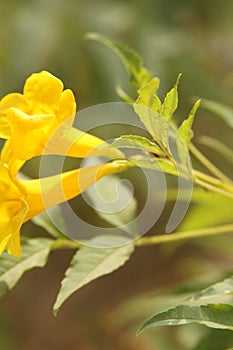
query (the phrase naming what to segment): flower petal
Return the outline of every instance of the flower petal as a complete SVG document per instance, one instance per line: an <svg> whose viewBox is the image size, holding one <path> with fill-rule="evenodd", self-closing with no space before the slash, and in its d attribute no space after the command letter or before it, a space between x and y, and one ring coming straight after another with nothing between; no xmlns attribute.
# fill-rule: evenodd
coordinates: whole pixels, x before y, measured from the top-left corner
<svg viewBox="0 0 233 350"><path fill-rule="evenodd" d="M71 199L77 196L97 181L104 176L126 170L129 166L125 161L115 161L114 162L97 165L63 173L62 174L35 180L29 180L21 181L28 194L27 196L28 210L25 220L26 221L48 208Z"/></svg>
<svg viewBox="0 0 233 350"><path fill-rule="evenodd" d="M24 96L22 94L16 93L11 93L2 98L0 102L0 137L3 138L9 138L10 136L10 130L8 118L7 113L9 109L9 108L14 107L19 109L25 112L29 112L29 107Z"/></svg>
<svg viewBox="0 0 233 350"><path fill-rule="evenodd" d="M19 237L19 231L24 221L25 216L27 211L27 204L24 199L24 189L17 179L12 179L8 169L4 163L0 163L0 176L1 180L0 185L0 246L0 254L8 245L8 252L12 255L16 256L20 256L21 253Z"/></svg>
<svg viewBox="0 0 233 350"><path fill-rule="evenodd" d="M58 120L64 120L75 115L76 113L76 102L73 93L70 89L67 89L63 91L61 95L59 104L58 108L57 117L58 115ZM71 124L71 126L73 122L72 120Z"/></svg>
<svg viewBox="0 0 233 350"><path fill-rule="evenodd" d="M109 144L103 140L97 137L90 134L84 132L75 128L67 128L67 131L63 129L64 122L54 133L47 144L45 148L45 154L54 154L67 156L72 157L81 158L99 156L103 156L107 157L111 159L124 159L125 157L123 153L119 149L109 147Z"/></svg>
<svg viewBox="0 0 233 350"><path fill-rule="evenodd" d="M16 257L20 257L22 253L22 251L20 243L20 234L19 230L15 232L14 233L10 238L7 244L7 250L9 254ZM23 220L22 223L23 225Z"/></svg>
<svg viewBox="0 0 233 350"><path fill-rule="evenodd" d="M63 83L57 78L45 70L41 72L32 74L26 81L24 88L24 94L25 98L29 101L34 108L36 114L50 112L45 108L50 106L51 112L54 110L54 106L58 106L63 88Z"/></svg>
<svg viewBox="0 0 233 350"><path fill-rule="evenodd" d="M11 130L11 139L10 141L12 149L13 155L17 158L22 160L26 160L38 155L43 152L43 146L47 141L47 134L51 125L53 125L55 117L54 115L38 115L30 116L15 108L10 108L8 112L8 117Z"/></svg>

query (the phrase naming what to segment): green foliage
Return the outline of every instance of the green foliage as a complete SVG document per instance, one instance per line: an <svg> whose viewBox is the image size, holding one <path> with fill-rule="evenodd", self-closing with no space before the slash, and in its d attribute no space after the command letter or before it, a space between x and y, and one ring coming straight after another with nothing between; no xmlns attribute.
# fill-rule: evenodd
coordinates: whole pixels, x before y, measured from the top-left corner
<svg viewBox="0 0 233 350"><path fill-rule="evenodd" d="M21 258L17 258L10 256L5 252L0 258L0 296L1 296L13 288L20 278L21 278L25 271L32 269L36 267L42 267L46 264L47 260L53 240L45 238L41 238L29 239L24 237L21 243L23 252Z"/></svg>
<svg viewBox="0 0 233 350"><path fill-rule="evenodd" d="M132 157L132 158L130 162L135 165L139 167L151 169L161 171L172 175L176 175L178 174L176 166L170 161L166 159L155 158L144 156L142 156L137 157Z"/></svg>
<svg viewBox="0 0 233 350"><path fill-rule="evenodd" d="M176 176L181 176L201 186L206 190L194 188L193 197L193 206L179 228L180 232L169 235L163 234L150 237L138 237L138 229L135 224L138 208L136 198L131 198L131 190L115 176L108 176L98 182L95 187L107 206L111 203L111 212L106 211L90 188L87 194L99 217L111 225L124 231L133 238L139 238L136 242L128 244L128 240L120 236L101 235L87 242L87 246L66 239L61 232L66 232L65 224L59 207L55 207L31 219L38 226L42 227L55 239L37 238L33 239L23 238L22 243L23 255L20 259L13 258L5 253L0 257L0 297L13 288L24 272L35 267L45 266L50 250L67 248L75 250L72 260L65 274L61 287L54 305L54 315L58 312L62 304L74 293L97 278L109 274L123 266L130 258L134 251L134 247L142 245L143 240L151 244L201 237L207 232L218 234L231 232L233 187L231 179L227 178L221 171L214 166L198 150L193 153L200 162L211 174L192 169L189 154L195 148L191 143L193 136L192 124L197 111L200 105L200 100L196 101L188 116L181 124L179 128L174 124L174 115L177 109L179 100L178 91L178 86L181 74L179 74L176 83L167 93L163 100L158 94L160 81L157 77L153 77L143 66L140 56L133 50L118 42L112 41L97 33L89 33L85 38L101 43L110 48L121 58L129 74L130 82L137 92L137 98L135 102L118 86L118 91L125 101L129 102L147 131L147 137L136 135L126 135L116 138L109 147L105 147L97 154L122 159L131 167L135 166L160 171ZM176 295L171 305L164 305L164 311L157 312L140 326L139 333L147 329L159 326L178 325L192 323L203 324L211 328L228 329L233 330L233 276L221 282L210 286L184 299ZM232 128L233 124L233 109L210 100L202 100L202 107L218 115ZM206 136L200 139L202 143L218 151L220 155L232 162L232 151L227 147L215 139ZM118 195L127 200L123 210L118 210L116 198ZM177 200L177 191L168 190L167 200ZM128 157L117 149L134 149L134 155ZM186 199L187 192L179 193L179 200ZM59 219L59 229L53 225L53 218ZM227 226L209 227L217 224L221 225L229 222ZM106 248L106 243L110 240L112 245ZM158 199L160 194L156 193Z"/></svg>
<svg viewBox="0 0 233 350"><path fill-rule="evenodd" d="M161 109L161 113L166 120L170 120L172 117L178 106L178 95L177 90L181 74L179 74L175 85L167 94L164 100L164 102Z"/></svg>
<svg viewBox="0 0 233 350"><path fill-rule="evenodd" d="M229 276L231 277L227 278L221 282L216 283L206 288L201 291L194 294L190 299L192 301L213 297L221 297L226 295L233 294L233 276Z"/></svg>
<svg viewBox="0 0 233 350"><path fill-rule="evenodd" d="M182 125L179 128L179 132L178 130L179 135L183 141L187 148L193 136L192 125L196 112L200 105L201 100L197 100L194 105L187 119L183 121Z"/></svg>
<svg viewBox="0 0 233 350"><path fill-rule="evenodd" d="M159 146L145 137L140 136L136 135L124 135L120 137L115 139L111 145L111 146L121 148L133 148L143 150L149 152L150 152L159 156L165 156L165 155L162 151Z"/></svg>
<svg viewBox="0 0 233 350"><path fill-rule="evenodd" d="M157 313L144 322L142 326L140 327L139 332L140 333L147 329L159 326L180 325L191 323L196 323L203 324L209 327L214 328L233 330L233 300L232 296L233 292L233 275L222 282L213 285L195 294L182 303L165 311ZM215 302L215 300L221 300L221 302ZM227 302L223 302L225 298Z"/></svg>
<svg viewBox="0 0 233 350"><path fill-rule="evenodd" d="M150 73L142 66L142 61L140 56L133 50L129 48L121 43L111 40L102 35L98 33L88 33L85 37L86 39L95 41L101 43L110 48L119 55L126 67L130 75L130 81L133 86L138 89L144 84L150 81L151 77Z"/></svg>
<svg viewBox="0 0 233 350"><path fill-rule="evenodd" d="M182 325L192 323L196 323L203 324L209 327L213 328L226 329L233 330L232 323L233 325L233 305L221 303L217 304L210 304L197 306L183 305L179 305L175 307L161 313L155 315L145 322L139 330L139 334L140 333L150 328L161 326L171 326Z"/></svg>
<svg viewBox="0 0 233 350"><path fill-rule="evenodd" d="M116 244L114 246L121 245L120 247L112 248L98 248L85 246L80 248L80 249L74 256L70 266L66 272L61 288L54 306L54 313L56 314L63 303L68 297L85 285L102 276L110 273L116 270L125 264L125 263L130 257L133 252L134 248L132 244L124 245L121 244L127 244L127 240L122 237L112 237L112 243ZM91 245L96 245L101 246L106 244L106 240L109 241L110 237L98 236L100 237L95 238L88 243Z"/></svg>

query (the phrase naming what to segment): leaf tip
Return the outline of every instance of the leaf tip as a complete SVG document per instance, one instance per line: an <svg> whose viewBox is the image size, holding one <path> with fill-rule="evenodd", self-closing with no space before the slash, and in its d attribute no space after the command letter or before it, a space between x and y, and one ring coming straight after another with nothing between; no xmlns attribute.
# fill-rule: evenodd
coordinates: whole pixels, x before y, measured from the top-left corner
<svg viewBox="0 0 233 350"><path fill-rule="evenodd" d="M53 316L56 317L59 311L59 308L55 306L52 311Z"/></svg>
<svg viewBox="0 0 233 350"><path fill-rule="evenodd" d="M83 39L85 40L89 40L98 41L101 37L101 35L97 32L88 32L84 34Z"/></svg>

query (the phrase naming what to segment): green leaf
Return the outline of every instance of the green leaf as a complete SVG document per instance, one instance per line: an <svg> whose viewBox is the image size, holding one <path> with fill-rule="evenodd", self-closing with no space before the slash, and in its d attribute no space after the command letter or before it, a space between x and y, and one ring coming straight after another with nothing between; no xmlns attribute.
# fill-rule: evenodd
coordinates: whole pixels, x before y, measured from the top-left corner
<svg viewBox="0 0 233 350"><path fill-rule="evenodd" d="M86 39L95 41L103 44L114 51L121 59L125 65L130 75L130 81L132 85L138 89L144 84L151 80L151 75L142 65L142 61L139 55L133 50L129 48L121 43L111 40L102 35L98 33L87 33L85 37Z"/></svg>
<svg viewBox="0 0 233 350"><path fill-rule="evenodd" d="M197 100L194 105L187 119L183 121L183 122L179 128L178 132L185 145L188 147L189 144L193 136L192 125L196 112L200 105L201 101L202 100Z"/></svg>
<svg viewBox="0 0 233 350"><path fill-rule="evenodd" d="M128 103L133 103L134 101L123 89L118 83L116 86L116 92L119 97L125 102Z"/></svg>
<svg viewBox="0 0 233 350"><path fill-rule="evenodd" d="M233 276L231 276L220 282L216 283L201 291L196 293L190 298L188 299L191 301L201 300L201 299L217 297L221 296L222 297L226 295L233 294Z"/></svg>
<svg viewBox="0 0 233 350"><path fill-rule="evenodd" d="M233 151L227 146L220 141L211 137L203 135L198 138L199 143L200 143L211 148L220 155L222 156L231 163L233 163Z"/></svg>
<svg viewBox="0 0 233 350"><path fill-rule="evenodd" d="M233 305L221 303L219 304L212 304L195 306L185 305L179 305L157 314L153 316L143 323L138 332L138 334L150 328L161 326L171 326L182 325L192 323L196 323L203 324L211 328L228 329L233 330Z"/></svg>
<svg viewBox="0 0 233 350"><path fill-rule="evenodd" d="M152 78L148 83L143 85L138 91L139 96L136 103L143 106L147 107L153 110L154 111L159 113L161 109L161 102L158 96L157 97L157 92L159 85L160 82L158 78Z"/></svg>
<svg viewBox="0 0 233 350"><path fill-rule="evenodd" d="M157 158L149 157L135 156L130 159L130 162L139 167L157 170L160 171L170 174L175 175L177 175L177 169L175 165L170 161L166 159Z"/></svg>
<svg viewBox="0 0 233 350"><path fill-rule="evenodd" d="M202 107L212 112L216 115L220 117L232 128L233 128L233 110L232 108L221 103L206 99L203 99L201 105Z"/></svg>
<svg viewBox="0 0 233 350"><path fill-rule="evenodd" d="M100 217L114 226L119 228L129 233L133 237L137 236L137 228L135 223L135 219L137 215L137 200L133 197L133 193L129 187L118 176L112 175L108 175L101 179L96 183L94 187L90 187L85 194L92 201L92 206Z"/></svg>
<svg viewBox="0 0 233 350"><path fill-rule="evenodd" d="M56 314L65 300L75 292L85 285L98 278L114 271L123 266L130 257L134 250L134 246L132 244L122 245L127 243L126 239L122 237L112 237L114 243L121 246L114 248L97 248L85 246L80 249L74 256L62 282L61 288L54 306L54 314ZM109 242L109 236L99 236L88 242L93 245L97 244L100 246L105 244L106 238Z"/></svg>
<svg viewBox="0 0 233 350"><path fill-rule="evenodd" d="M63 236L62 232L65 233L66 231L65 223L63 217L60 206L55 206L50 208L36 216L31 219L31 220L34 224L43 228L50 234L54 237L58 238ZM53 217L55 222L59 224L59 230L53 223Z"/></svg>
<svg viewBox="0 0 233 350"><path fill-rule="evenodd" d="M135 111L141 121L145 126L148 131L153 138L156 143L160 146L165 153L165 154L169 154L168 147L168 131L170 126L169 125L168 121L161 115L157 112L149 108L139 104L137 102L133 104L133 106Z"/></svg>
<svg viewBox="0 0 233 350"><path fill-rule="evenodd" d="M24 237L21 242L22 248L22 255L20 258L16 258L4 252L0 258L0 297L15 286L15 285L24 273L26 271L36 267L42 267L46 264L48 255L50 251L51 246L54 241L49 239L41 238L33 239L29 239Z"/></svg>
<svg viewBox="0 0 233 350"><path fill-rule="evenodd" d="M178 94L177 90L181 74L179 74L176 82L174 86L167 94L164 100L164 102L161 109L161 113L166 120L170 120L177 108L178 104Z"/></svg>
<svg viewBox="0 0 233 350"><path fill-rule="evenodd" d="M161 150L159 146L156 145L156 144L145 137L134 135L124 135L120 137L115 139L111 145L111 147L124 148L134 148L147 151L160 156L164 156L164 154Z"/></svg>

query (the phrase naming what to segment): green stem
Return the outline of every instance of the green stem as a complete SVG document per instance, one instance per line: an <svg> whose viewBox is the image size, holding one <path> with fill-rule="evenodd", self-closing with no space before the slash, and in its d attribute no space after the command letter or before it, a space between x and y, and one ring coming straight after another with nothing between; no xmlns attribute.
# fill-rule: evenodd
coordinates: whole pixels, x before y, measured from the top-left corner
<svg viewBox="0 0 233 350"><path fill-rule="evenodd" d="M210 172L225 183L232 185L233 181L229 178L205 157L192 143L189 146L189 148L193 155L198 159L200 163L206 167Z"/></svg>
<svg viewBox="0 0 233 350"><path fill-rule="evenodd" d="M193 170L193 181L197 184L208 190L217 192L222 194L231 198L233 198L233 186L232 186L229 184L224 183L220 180L203 173L199 171Z"/></svg>
<svg viewBox="0 0 233 350"><path fill-rule="evenodd" d="M138 239L135 243L136 246L147 246L159 244L164 243L173 242L181 240L187 240L200 237L203 237L228 233L233 233L233 224L228 224L230 225L226 225L211 227L203 229L194 230L186 231L170 234L163 234L154 236L142 237Z"/></svg>
<svg viewBox="0 0 233 350"><path fill-rule="evenodd" d="M197 178L196 178L194 182L204 188L210 191L213 191L221 194L230 198L233 198L233 193L230 192L221 188L208 183L205 181L201 180Z"/></svg>
<svg viewBox="0 0 233 350"><path fill-rule="evenodd" d="M51 247L51 250L68 249L77 249L81 247L83 245L79 243L68 239L63 238L55 240Z"/></svg>

